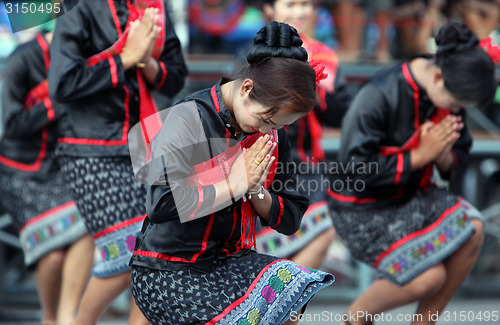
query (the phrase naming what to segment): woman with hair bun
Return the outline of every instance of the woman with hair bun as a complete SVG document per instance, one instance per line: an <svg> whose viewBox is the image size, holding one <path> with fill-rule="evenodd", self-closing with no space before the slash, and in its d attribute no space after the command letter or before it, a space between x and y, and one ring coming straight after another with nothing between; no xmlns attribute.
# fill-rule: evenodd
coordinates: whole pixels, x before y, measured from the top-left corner
<svg viewBox="0 0 500 325"><path fill-rule="evenodd" d="M308 206L308 200L283 184L294 181L293 175L277 165L290 163L290 145L283 127L292 123L309 112L315 104L316 73L307 61L307 54L295 29L286 24L271 22L259 31L247 56L248 63L232 81L224 78L211 88L196 92L168 110L161 129L153 140L148 169L147 217L137 240L131 263L133 270L132 291L139 307L149 321L155 324L295 324L308 301L317 291L333 282L333 275L300 266L290 261L254 252L256 220L286 234L292 234L299 228L302 217Z"/></svg>
<svg viewBox="0 0 500 325"><path fill-rule="evenodd" d="M357 94L344 120L339 160L346 167L337 184L343 181L346 186L332 189L335 229L356 258L373 266L378 272L379 278L354 301L347 312L345 324L370 324L374 316L388 310L414 302L418 303L416 313L422 319L411 324L434 324L435 320L431 316L442 311L466 278L475 263L483 241L483 222L480 212L462 198L434 184L432 178L434 168L438 170L443 178L450 178L467 163L472 140L465 124L465 107L486 105L493 99L496 87L493 63L484 50L478 46L479 40L464 23L450 22L443 26L436 37L437 54L417 56L375 75ZM356 317L358 311L363 311L364 317Z"/></svg>

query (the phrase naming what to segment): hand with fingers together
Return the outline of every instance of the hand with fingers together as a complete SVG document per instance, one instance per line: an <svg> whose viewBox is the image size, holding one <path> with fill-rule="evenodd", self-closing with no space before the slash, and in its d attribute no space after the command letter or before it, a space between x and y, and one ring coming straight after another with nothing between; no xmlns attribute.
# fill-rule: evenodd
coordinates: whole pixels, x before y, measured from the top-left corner
<svg viewBox="0 0 500 325"><path fill-rule="evenodd" d="M159 18L158 9L154 8L147 8L144 13L143 17L130 23L129 30L126 42L121 54L120 54L125 69L135 66L143 68L149 60L155 43L159 35L160 28L157 24Z"/></svg>
<svg viewBox="0 0 500 325"><path fill-rule="evenodd" d="M460 136L460 132L464 126L460 116L449 115L437 124L430 121L426 122L421 126L419 140L419 145L413 152L418 158L418 167L421 167L431 162L441 163L449 154L451 149Z"/></svg>
<svg viewBox="0 0 500 325"><path fill-rule="evenodd" d="M257 192L266 181L272 162L276 159L272 155L277 144L276 142L271 141L269 135L261 136L249 149L244 149L243 154L246 167L248 187L248 192Z"/></svg>
<svg viewBox="0 0 500 325"><path fill-rule="evenodd" d="M235 196L239 198L243 196L246 200L245 193L252 193L259 192L266 180L271 167L275 159L272 155L277 146L276 142L271 141L269 134L261 137L249 148L244 148L241 155L236 159L231 168L231 172L228 176L228 181Z"/></svg>

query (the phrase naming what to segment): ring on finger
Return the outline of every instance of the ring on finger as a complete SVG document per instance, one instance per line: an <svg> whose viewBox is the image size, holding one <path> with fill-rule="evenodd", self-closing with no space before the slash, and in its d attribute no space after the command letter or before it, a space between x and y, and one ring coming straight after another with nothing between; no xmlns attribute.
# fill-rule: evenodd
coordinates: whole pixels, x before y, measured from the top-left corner
<svg viewBox="0 0 500 325"><path fill-rule="evenodd" d="M256 160L254 160L254 161L258 166L262 163Z"/></svg>

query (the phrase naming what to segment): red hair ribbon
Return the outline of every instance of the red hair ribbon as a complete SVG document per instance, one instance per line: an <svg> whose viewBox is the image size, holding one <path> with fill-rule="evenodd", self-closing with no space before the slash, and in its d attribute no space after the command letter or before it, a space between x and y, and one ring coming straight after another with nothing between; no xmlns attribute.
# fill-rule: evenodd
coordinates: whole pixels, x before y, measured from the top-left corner
<svg viewBox="0 0 500 325"><path fill-rule="evenodd" d="M483 48L490 57L494 63L496 63L500 62L500 47L492 43L492 39L489 37L482 39L479 44L480 47Z"/></svg>
<svg viewBox="0 0 500 325"><path fill-rule="evenodd" d="M328 75L327 73L324 73L325 67L319 60L311 60L309 63L314 70L315 70L316 78L316 90L318 93L319 89L319 85L320 81L326 79Z"/></svg>

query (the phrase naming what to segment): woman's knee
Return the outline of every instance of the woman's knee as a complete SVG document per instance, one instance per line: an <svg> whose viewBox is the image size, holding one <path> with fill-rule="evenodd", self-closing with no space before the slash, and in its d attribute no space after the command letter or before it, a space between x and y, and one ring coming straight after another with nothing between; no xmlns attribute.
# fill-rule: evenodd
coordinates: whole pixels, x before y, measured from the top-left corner
<svg viewBox="0 0 500 325"><path fill-rule="evenodd" d="M49 253L42 257L43 264L51 269L51 272L55 272L59 271L62 267L65 256L65 251L62 249L58 249Z"/></svg>
<svg viewBox="0 0 500 325"><path fill-rule="evenodd" d="M442 263L440 263L426 271L407 285L408 290L410 294L414 299L412 300L419 300L427 296L433 295L437 292L444 286L446 279L446 269Z"/></svg>
<svg viewBox="0 0 500 325"><path fill-rule="evenodd" d="M329 246L333 241L336 235L336 232L333 226L332 226L321 234L319 237L324 245L325 246L328 248Z"/></svg>
<svg viewBox="0 0 500 325"><path fill-rule="evenodd" d="M484 222L478 219L474 219L473 218L472 223L475 229L475 232L473 236L468 240L467 245L475 252L479 252L482 246L484 238Z"/></svg>

